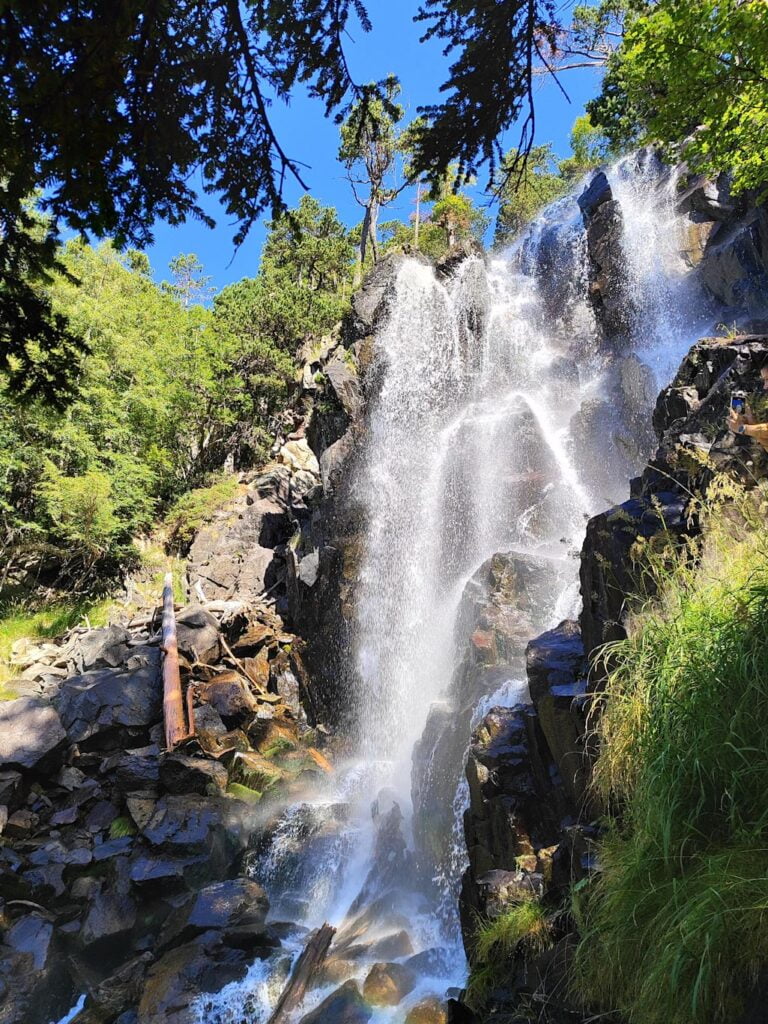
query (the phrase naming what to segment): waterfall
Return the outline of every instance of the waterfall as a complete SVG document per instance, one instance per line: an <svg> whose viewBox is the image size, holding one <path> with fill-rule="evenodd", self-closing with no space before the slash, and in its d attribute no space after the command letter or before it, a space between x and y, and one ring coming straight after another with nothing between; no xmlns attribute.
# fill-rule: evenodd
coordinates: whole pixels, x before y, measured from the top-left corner
<svg viewBox="0 0 768 1024"><path fill-rule="evenodd" d="M454 826L430 870L436 882L426 885L412 858L412 752L429 722L451 719L449 688L463 638L455 635L457 612L466 584L491 554L511 551L546 566L546 580L533 617L539 631L578 611L577 559L587 518L626 495L628 481L650 455L649 402L700 328L687 312L698 305L692 275L683 258L685 223L674 212L674 182L650 161L631 158L608 170L608 179L621 213L624 285L632 313L628 335L620 346L605 338L588 295L590 268L584 227L575 194L547 209L509 251L489 261L471 255L445 278L420 259L406 259L399 268L387 321L378 334L363 465L355 482L355 497L367 515L367 536L357 592L356 640L350 652L357 674L355 753L314 800L286 810L267 851L253 860L251 872L269 891L274 917L312 928L327 919L338 926L336 957L348 976L363 981L372 959L405 959L422 951L421 981L400 1007L377 1010L375 1021L403 1021L405 1009L421 996L463 984L465 967L455 914L450 912L463 862L460 819L466 800L462 761L471 729L494 704L513 704L527 697L526 682L513 674L481 697L447 764L427 742L427 770L452 780ZM201 1003L200 1016L208 1024L240 1022L246 1006L248 1022L267 1021L275 991L267 964L260 962L244 981ZM333 989L328 987L309 993L296 1021ZM286 972L285 947L273 970ZM293 956L302 945L299 933L288 951Z"/></svg>

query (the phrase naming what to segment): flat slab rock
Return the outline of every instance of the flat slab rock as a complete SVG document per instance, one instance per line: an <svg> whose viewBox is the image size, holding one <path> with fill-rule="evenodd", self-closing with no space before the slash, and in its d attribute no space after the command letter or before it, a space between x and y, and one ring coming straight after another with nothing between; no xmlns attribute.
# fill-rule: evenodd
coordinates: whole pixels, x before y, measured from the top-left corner
<svg viewBox="0 0 768 1024"><path fill-rule="evenodd" d="M100 669L87 672L64 681L55 701L61 720L71 741L81 742L95 735L117 727L149 727L160 720L162 709L162 692L159 680L160 668L160 651L153 647L143 647L135 650L124 669Z"/></svg>
<svg viewBox="0 0 768 1024"><path fill-rule="evenodd" d="M37 697L22 697L16 700L0 702L0 764L31 769L36 767L47 757L63 747L68 737L57 710L49 703Z"/></svg>

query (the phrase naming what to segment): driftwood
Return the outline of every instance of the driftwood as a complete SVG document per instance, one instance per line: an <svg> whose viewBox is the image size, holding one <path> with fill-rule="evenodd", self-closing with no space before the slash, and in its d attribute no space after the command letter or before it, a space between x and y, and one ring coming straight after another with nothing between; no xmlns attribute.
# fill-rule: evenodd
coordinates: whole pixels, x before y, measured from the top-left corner
<svg viewBox="0 0 768 1024"><path fill-rule="evenodd" d="M269 1020L268 1024L280 1024L301 1002L314 976L325 960L336 929L326 923L321 926L311 937L298 960Z"/></svg>
<svg viewBox="0 0 768 1024"><path fill-rule="evenodd" d="M165 577L163 595L162 642L163 658L163 709L166 749L170 751L187 736L179 668L179 661L173 593L173 575L169 572Z"/></svg>

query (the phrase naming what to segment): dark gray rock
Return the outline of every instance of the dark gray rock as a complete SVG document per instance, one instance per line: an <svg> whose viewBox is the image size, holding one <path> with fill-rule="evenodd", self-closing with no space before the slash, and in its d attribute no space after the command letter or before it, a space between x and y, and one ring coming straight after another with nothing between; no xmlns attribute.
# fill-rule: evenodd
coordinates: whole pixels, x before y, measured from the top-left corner
<svg viewBox="0 0 768 1024"><path fill-rule="evenodd" d="M160 720L162 705L162 689L160 683L160 652L154 647L135 648L124 669L98 669L64 680L55 703L63 724L71 741L78 743L100 734L124 728L148 728Z"/></svg>
<svg viewBox="0 0 768 1024"><path fill-rule="evenodd" d="M179 652L191 662L200 662L206 664L217 660L221 652L218 621L208 612L198 605L189 605L176 616L177 628L177 640Z"/></svg>
<svg viewBox="0 0 768 1024"><path fill-rule="evenodd" d="M67 740L67 735L61 719L55 708L40 698L22 697L15 700L0 702L0 762L4 767L43 768L62 754ZM7 779L13 789L13 776Z"/></svg>
<svg viewBox="0 0 768 1024"><path fill-rule="evenodd" d="M674 545L684 537L690 528L686 514L687 498L675 492L661 491L650 497L634 498L592 518L588 524L581 557L580 577L583 606L580 621L584 649L588 655L603 644L625 637L624 622L632 604L631 594L641 599L651 596L648 574L643 574L631 555L639 539L647 541L662 534Z"/></svg>
<svg viewBox="0 0 768 1024"><path fill-rule="evenodd" d="M480 881L491 871L513 872L523 871L526 876L540 872L544 851L557 844L562 826L572 820L569 802L534 708L529 704L511 708L494 707L473 734L466 771L469 784L470 800L464 823L470 865L463 876L460 903L460 914L465 947L471 957L477 923L489 915L494 891Z"/></svg>
<svg viewBox="0 0 768 1024"><path fill-rule="evenodd" d="M611 201L613 197L609 182L603 171L598 171L594 176L589 184L577 199L580 210L585 217L591 217L598 207L604 203Z"/></svg>
<svg viewBox="0 0 768 1024"><path fill-rule="evenodd" d="M91 629L78 638L74 651L74 658L79 673L97 667L117 667L127 660L130 654L128 642L131 638L130 631L116 624L103 628Z"/></svg>
<svg viewBox="0 0 768 1024"><path fill-rule="evenodd" d="M587 689L587 664L578 623L567 620L531 641L526 649L527 674L531 699L537 711L543 732L575 811L582 809L586 797L589 767L585 757L584 742L586 719L583 699Z"/></svg>
<svg viewBox="0 0 768 1024"><path fill-rule="evenodd" d="M228 774L225 766L216 761L174 752L163 757L160 767L160 780L165 790L174 794L194 793L204 795L210 793L221 793L227 788Z"/></svg>
<svg viewBox="0 0 768 1024"><path fill-rule="evenodd" d="M102 955L107 945L117 948L121 955L125 950L125 945L135 927L137 919L137 910L136 903L130 895L113 887L109 889L103 889L93 900L88 908L78 940L80 946L84 949L95 944L99 944L99 950L95 955Z"/></svg>
<svg viewBox="0 0 768 1024"><path fill-rule="evenodd" d="M54 931L52 923L38 914L30 914L16 921L5 933L4 940L5 944L16 952L30 954L32 959L32 968L36 971L42 971L47 961Z"/></svg>
<svg viewBox="0 0 768 1024"><path fill-rule="evenodd" d="M205 854L210 858L212 875L218 872L224 873L235 857L244 841L248 826L233 819L233 807L226 798L206 797L195 795L167 795L158 801L152 815L142 834L151 845L175 856L190 854Z"/></svg>
<svg viewBox="0 0 768 1024"><path fill-rule="evenodd" d="M231 982L238 981L244 976L252 956L240 950L219 947L218 936L214 935L170 950L151 966L146 978L138 1008L137 1024L191 1024L200 1019L193 1012L193 1004L204 994L218 991Z"/></svg>
<svg viewBox="0 0 768 1024"><path fill-rule="evenodd" d="M160 948L187 942L197 936L209 931L220 931L225 942L245 948L264 934L264 926L270 903L263 889L255 882L245 877L210 884L196 894L192 894L168 919L159 939Z"/></svg>

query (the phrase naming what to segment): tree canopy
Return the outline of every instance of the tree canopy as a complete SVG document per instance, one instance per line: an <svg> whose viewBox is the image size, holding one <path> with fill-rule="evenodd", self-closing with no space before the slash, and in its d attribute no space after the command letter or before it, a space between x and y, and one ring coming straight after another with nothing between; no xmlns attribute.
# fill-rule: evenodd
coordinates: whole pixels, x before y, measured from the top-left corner
<svg viewBox="0 0 768 1024"><path fill-rule="evenodd" d="M768 6L761 0L659 0L653 3L635 4L629 15L621 44L611 56L600 96L587 106L592 119L616 145L632 145L647 142L661 143L672 158L683 156L695 170L712 175L724 170L731 170L734 191L763 187L768 181Z"/></svg>

